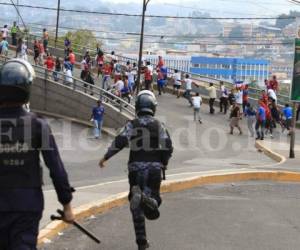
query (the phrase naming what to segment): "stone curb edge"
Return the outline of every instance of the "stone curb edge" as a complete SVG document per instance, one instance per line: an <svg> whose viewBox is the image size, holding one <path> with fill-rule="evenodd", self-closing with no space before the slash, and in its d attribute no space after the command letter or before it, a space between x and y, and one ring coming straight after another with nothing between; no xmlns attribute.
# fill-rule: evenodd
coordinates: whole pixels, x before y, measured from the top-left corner
<svg viewBox="0 0 300 250"><path fill-rule="evenodd" d="M262 142L258 141L255 142L255 147L260 151L264 153L267 156L278 163L278 164L282 164L286 161L286 157L275 152L265 146Z"/></svg>
<svg viewBox="0 0 300 250"><path fill-rule="evenodd" d="M293 182L300 182L300 172L279 171L265 170L258 171L256 170L244 170L240 171L232 171L221 173L212 172L211 174L200 175L179 180L164 182L161 188L162 193L165 193L181 191L193 188L198 186L212 184L246 181L270 181ZM93 215L103 213L113 208L122 206L127 203L128 192L124 192L110 197L106 199L90 203L79 207L74 210L77 220L85 219ZM61 221L54 221L40 231L38 241L39 245L43 244L54 237L60 232L67 228L69 225Z"/></svg>

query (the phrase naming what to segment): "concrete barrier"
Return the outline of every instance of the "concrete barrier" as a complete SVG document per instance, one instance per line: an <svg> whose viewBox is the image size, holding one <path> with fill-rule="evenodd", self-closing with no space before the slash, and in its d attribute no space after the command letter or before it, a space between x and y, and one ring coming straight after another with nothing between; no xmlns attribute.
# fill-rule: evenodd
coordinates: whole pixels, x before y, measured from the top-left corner
<svg viewBox="0 0 300 250"><path fill-rule="evenodd" d="M32 92L30 101L30 105L32 109L48 112L64 116L71 117L76 119L88 121L91 115L92 107L96 105L97 98L85 93L78 92L69 87L65 85L38 77L36 79L32 88ZM105 110L104 126L110 128L118 129L123 126L128 120L133 119L129 115L119 111L119 109L107 103L103 103Z"/></svg>

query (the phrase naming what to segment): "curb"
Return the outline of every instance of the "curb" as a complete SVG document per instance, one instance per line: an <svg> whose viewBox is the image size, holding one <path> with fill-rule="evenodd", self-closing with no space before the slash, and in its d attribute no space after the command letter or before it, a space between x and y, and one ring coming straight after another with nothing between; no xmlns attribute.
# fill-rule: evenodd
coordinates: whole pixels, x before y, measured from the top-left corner
<svg viewBox="0 0 300 250"><path fill-rule="evenodd" d="M203 185L245 181L268 181L291 182L300 182L300 172L281 171L263 170L259 171L255 170L241 170L239 171L231 171L220 173L213 171L205 174L174 181L167 181L162 185L161 190L162 193L167 193L180 191L189 189ZM85 219L95 214L103 213L113 208L122 206L128 202L128 192L124 192L110 197L109 198L87 204L74 209L74 212L77 220ZM61 221L54 221L39 232L38 244L41 245L54 237L60 232L68 227L69 225Z"/></svg>
<svg viewBox="0 0 300 250"><path fill-rule="evenodd" d="M255 147L260 151L262 152L270 158L275 161L279 164L283 164L286 160L286 156L285 158L284 156L279 154L268 148L261 142L260 141L256 141L255 143Z"/></svg>

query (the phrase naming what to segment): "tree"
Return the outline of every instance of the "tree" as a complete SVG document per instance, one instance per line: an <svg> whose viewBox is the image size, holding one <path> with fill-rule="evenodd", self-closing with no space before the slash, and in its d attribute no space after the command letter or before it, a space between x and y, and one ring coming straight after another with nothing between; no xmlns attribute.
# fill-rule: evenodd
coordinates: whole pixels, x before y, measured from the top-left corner
<svg viewBox="0 0 300 250"><path fill-rule="evenodd" d="M96 48L97 43L101 44L96 38L93 32L86 30L80 29L80 30L73 32L69 32L64 36L69 38L72 44L72 48L74 51L81 52L84 47L87 48Z"/></svg>

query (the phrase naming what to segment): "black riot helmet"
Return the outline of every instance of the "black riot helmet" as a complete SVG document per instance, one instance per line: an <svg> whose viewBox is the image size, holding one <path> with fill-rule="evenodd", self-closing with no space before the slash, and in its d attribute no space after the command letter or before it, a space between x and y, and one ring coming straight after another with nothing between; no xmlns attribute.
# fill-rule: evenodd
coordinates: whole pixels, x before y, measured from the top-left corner
<svg viewBox="0 0 300 250"><path fill-rule="evenodd" d="M144 90L140 92L139 91L138 97L137 95L135 107L136 109L136 113L138 116L145 115L150 115L154 116L156 111L157 101L154 94L150 91L148 90Z"/></svg>
<svg viewBox="0 0 300 250"><path fill-rule="evenodd" d="M4 63L0 71L0 103L26 103L29 101L31 86L33 81L35 77L35 73L33 67L27 61L20 59L13 59Z"/></svg>

